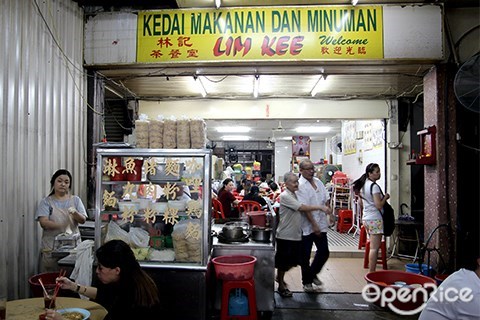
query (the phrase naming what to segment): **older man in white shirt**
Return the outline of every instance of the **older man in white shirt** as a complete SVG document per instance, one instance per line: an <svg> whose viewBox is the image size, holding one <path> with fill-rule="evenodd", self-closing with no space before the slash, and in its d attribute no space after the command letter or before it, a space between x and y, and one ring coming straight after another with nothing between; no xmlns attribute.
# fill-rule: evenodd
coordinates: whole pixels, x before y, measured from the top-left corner
<svg viewBox="0 0 480 320"><path fill-rule="evenodd" d="M332 210L329 206L329 195L324 185L318 178L314 177L315 171L313 163L309 160L303 160L299 166L301 176L299 180L299 188L296 194L300 202L307 205L316 206L320 206L322 210L309 211L302 215L302 257L301 261L302 281L304 292L316 292L320 290L321 281L317 277L329 257L329 252L327 236L327 232L329 225L329 220L327 216L332 214ZM310 264L310 258L314 242L317 250L312 262Z"/></svg>

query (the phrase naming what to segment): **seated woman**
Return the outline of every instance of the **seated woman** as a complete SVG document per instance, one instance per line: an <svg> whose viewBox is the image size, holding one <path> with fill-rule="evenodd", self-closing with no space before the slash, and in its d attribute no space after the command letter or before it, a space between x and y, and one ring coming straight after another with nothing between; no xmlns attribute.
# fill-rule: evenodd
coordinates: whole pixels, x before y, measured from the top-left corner
<svg viewBox="0 0 480 320"><path fill-rule="evenodd" d="M227 218L239 218L238 208L236 208L237 203L240 201L236 199L232 192L235 188L235 184L231 178L227 178L222 182L222 186L218 192L218 199L222 204L223 209L224 213Z"/></svg>
<svg viewBox="0 0 480 320"><path fill-rule="evenodd" d="M112 240L107 242L97 250L96 255L98 262L96 272L99 282L99 286L95 287L78 284L65 277L58 277L57 281L62 289L74 291L89 298L103 306L109 312L104 320L139 319L158 319L159 309L159 295L157 287L154 281L140 266L128 244L120 240ZM61 315L52 309L46 309L46 319L61 320L65 319Z"/></svg>
<svg viewBox="0 0 480 320"><path fill-rule="evenodd" d="M262 207L267 205L266 200L262 197L259 194L259 187L257 186L252 186L250 189L249 193L246 195L245 195L243 200L247 200L254 201L258 202Z"/></svg>
<svg viewBox="0 0 480 320"><path fill-rule="evenodd" d="M279 195L280 195L281 191L278 185L273 181L269 184L270 190L269 198L273 200L271 201L275 202Z"/></svg>
<svg viewBox="0 0 480 320"><path fill-rule="evenodd" d="M245 179L244 183L243 181L243 186L241 192L240 191L239 195L244 197L249 192L252 185L252 182L249 180Z"/></svg>

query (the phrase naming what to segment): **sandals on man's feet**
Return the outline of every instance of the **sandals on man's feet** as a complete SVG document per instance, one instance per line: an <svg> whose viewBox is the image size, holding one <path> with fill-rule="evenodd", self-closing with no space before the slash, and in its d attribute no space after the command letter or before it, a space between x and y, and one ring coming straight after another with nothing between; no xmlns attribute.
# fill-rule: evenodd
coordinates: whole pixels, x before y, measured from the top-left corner
<svg viewBox="0 0 480 320"><path fill-rule="evenodd" d="M283 282L283 285L287 290L288 288L287 284L284 280ZM276 277L275 280L280 286L281 284L279 281L278 277Z"/></svg>
<svg viewBox="0 0 480 320"><path fill-rule="evenodd" d="M279 289L278 291L280 295L280 296L285 297L292 297L293 295L293 293L288 289L286 288L282 290Z"/></svg>

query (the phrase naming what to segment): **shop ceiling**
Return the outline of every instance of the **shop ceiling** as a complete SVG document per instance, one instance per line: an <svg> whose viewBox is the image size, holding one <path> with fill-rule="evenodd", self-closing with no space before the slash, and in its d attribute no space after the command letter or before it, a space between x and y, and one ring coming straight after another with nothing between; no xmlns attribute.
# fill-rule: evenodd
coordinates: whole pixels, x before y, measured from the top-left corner
<svg viewBox="0 0 480 320"><path fill-rule="evenodd" d="M298 98L340 100L369 99L393 99L404 97L419 99L423 91L423 76L433 65L434 61L419 61L398 63L392 62L368 62L322 61L305 63L300 62L290 63L281 62L275 63L232 63L193 65L156 65L106 66L97 70L106 80L106 97L146 100L228 99L253 99ZM85 6L85 13L112 10L136 10L214 7L214 0L170 0L152 5L152 1L126 0L104 1L78 0L79 5ZM296 126L288 121L284 121L282 125L285 130L271 131L279 126L278 121L273 121L266 123L259 121L247 121L230 123L217 120L208 123L208 127L241 124L257 127L254 140L269 140L276 132L278 136L289 134L286 129ZM262 6L351 4L350 1L325 0L321 1L302 1L270 0L261 2ZM419 4L442 3L446 5L467 6L476 1L408 1L400 1L405 4L414 3ZM222 0L221 7L258 6L259 1ZM367 2L360 0L357 4L399 4L397 0L371 0ZM322 82L319 91L313 98L312 91L318 82ZM258 97L254 97L255 81L258 81ZM209 139L220 138L213 132L209 132ZM316 120L309 120L301 125L311 125ZM202 96L201 87L205 88L206 96ZM339 129L338 120L332 132Z"/></svg>

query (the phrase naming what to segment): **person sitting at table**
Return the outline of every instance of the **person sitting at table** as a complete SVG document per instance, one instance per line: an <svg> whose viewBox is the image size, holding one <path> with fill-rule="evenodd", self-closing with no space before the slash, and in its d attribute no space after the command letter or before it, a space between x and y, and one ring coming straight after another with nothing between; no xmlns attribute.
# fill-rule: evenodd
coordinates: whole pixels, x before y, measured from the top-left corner
<svg viewBox="0 0 480 320"><path fill-rule="evenodd" d="M267 205L266 200L262 197L259 194L259 187L257 186L252 186L250 189L249 193L244 196L243 200L247 200L254 201L260 204L262 207Z"/></svg>
<svg viewBox="0 0 480 320"><path fill-rule="evenodd" d="M226 218L238 218L239 215L237 205L239 201L235 197L232 192L235 187L234 181L230 178L226 178L222 183L222 187L218 190L218 199L222 204L223 210Z"/></svg>
<svg viewBox="0 0 480 320"><path fill-rule="evenodd" d="M460 264L463 267L446 278L432 294L429 298L418 319L423 320L473 319L479 319L480 311L480 258L479 237L477 231L476 235L471 233L464 240L464 256Z"/></svg>
<svg viewBox="0 0 480 320"><path fill-rule="evenodd" d="M251 180L245 179L243 180L242 181L242 188L240 192L239 191L239 195L243 197L244 196L249 192L252 185L252 184Z"/></svg>
<svg viewBox="0 0 480 320"><path fill-rule="evenodd" d="M159 295L157 287L154 281L140 266L128 244L121 240L112 240L107 242L96 251L97 263L96 273L99 283L97 287L87 286L76 283L65 277L58 277L57 281L62 289L74 291L89 298L103 306L109 312L104 320L131 319L158 319L159 312ZM46 319L59 320L63 320L62 315L49 308L46 312Z"/></svg>
<svg viewBox="0 0 480 320"><path fill-rule="evenodd" d="M265 192L269 191L269 183L267 182L265 177L261 177L260 179L260 183L258 185L259 188L262 193L267 193Z"/></svg>
<svg viewBox="0 0 480 320"><path fill-rule="evenodd" d="M271 198L274 203L280 194L281 192L281 191L277 183L273 181L269 183L270 190L269 197Z"/></svg>

